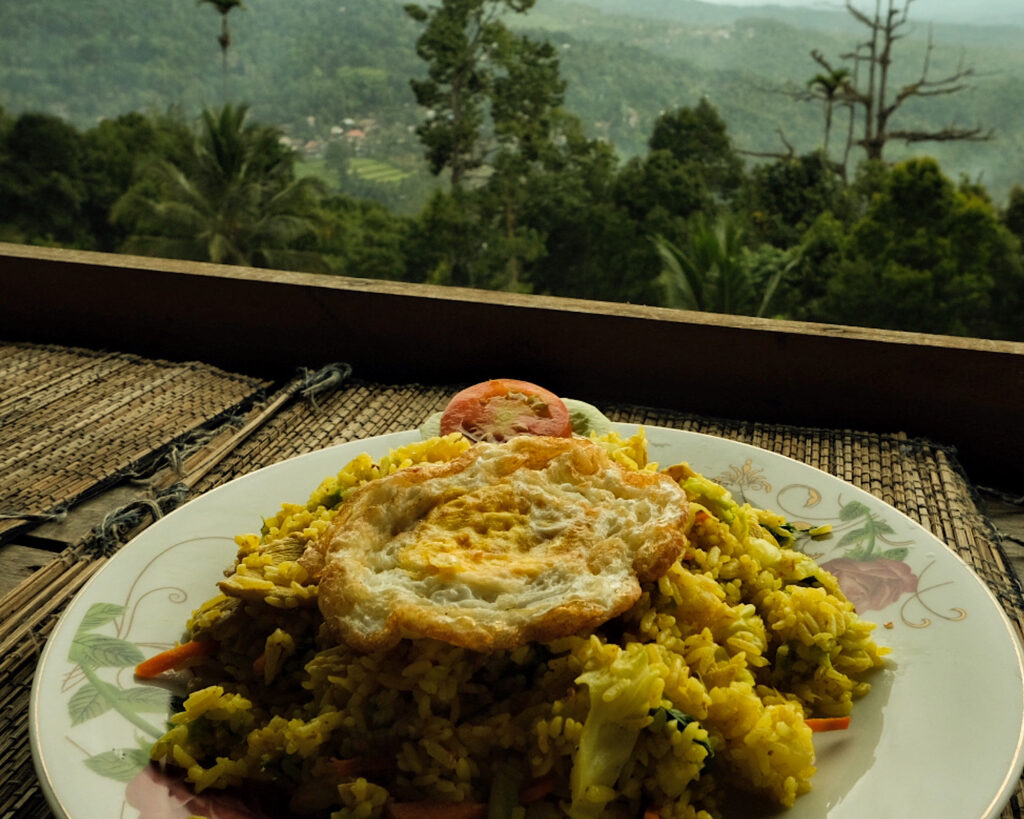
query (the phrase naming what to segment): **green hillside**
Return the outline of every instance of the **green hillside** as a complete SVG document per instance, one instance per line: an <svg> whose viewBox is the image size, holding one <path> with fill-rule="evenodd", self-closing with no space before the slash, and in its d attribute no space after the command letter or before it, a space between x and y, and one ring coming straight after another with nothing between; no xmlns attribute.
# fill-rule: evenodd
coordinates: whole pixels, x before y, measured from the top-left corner
<svg viewBox="0 0 1024 819"><path fill-rule="evenodd" d="M83 128L130 110L192 112L227 99L250 103L255 118L282 125L298 144L328 141L356 125L366 133L358 155L396 165L405 172L423 172L419 144L409 130L420 118L408 82L423 70L413 48L419 29L404 13L398 0L290 0L250 0L230 17L233 39L224 73L216 39L220 22L212 8L187 0L108 0L101 4L67 0L41 0L6 7L0 37L0 104L10 115L35 110L56 114ZM739 149L752 153L781 152L787 143L800 154L820 146L824 133L821 107L793 101L784 89L800 88L820 70L808 54L813 47L836 58L863 34L846 12L714 6L692 0L589 0L585 3L541 0L529 14L508 21L557 43L567 88L567 107L580 118L591 135L609 139L623 158L642 152L659 112L707 97L721 112ZM914 152L935 155L950 175L981 179L997 198L1024 176L1024 54L1018 48L1023 29L935 25L931 72L937 78L956 70L962 59L977 70L966 92L909 105L900 127L982 124L995 130L990 143L920 145ZM921 73L929 21L921 20L912 36L899 44L894 69L898 82L909 82Z"/></svg>

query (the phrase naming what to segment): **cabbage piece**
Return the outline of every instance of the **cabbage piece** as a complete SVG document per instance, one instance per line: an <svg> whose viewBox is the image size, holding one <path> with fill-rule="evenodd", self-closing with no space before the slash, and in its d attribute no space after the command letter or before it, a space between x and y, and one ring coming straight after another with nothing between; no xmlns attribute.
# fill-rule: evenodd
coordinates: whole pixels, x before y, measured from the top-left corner
<svg viewBox="0 0 1024 819"><path fill-rule="evenodd" d="M590 705L573 763L570 779L572 799L569 815L573 819L597 819L602 816L605 805L615 797L614 786L623 768L629 760L641 730L651 722L650 710L660 706L664 681L656 666L651 665L649 653L644 645L634 643L619 651L610 665L583 673L575 679L577 684L588 686Z"/></svg>
<svg viewBox="0 0 1024 819"><path fill-rule="evenodd" d="M599 436L604 435L613 430L611 421L601 411L591 404L576 399L561 398L569 412L573 432L584 437L589 437L593 434Z"/></svg>
<svg viewBox="0 0 1024 819"><path fill-rule="evenodd" d="M716 518L732 527L737 538L741 540L746 534L746 522L740 508L729 491L723 486L701 475L695 473L687 477L679 483L691 500L703 506ZM735 522L740 524L739 531L735 530Z"/></svg>
<svg viewBox="0 0 1024 819"><path fill-rule="evenodd" d="M440 437L441 433L441 426L440 424L443 412L435 412L426 418L420 426L419 431L424 441L436 437Z"/></svg>

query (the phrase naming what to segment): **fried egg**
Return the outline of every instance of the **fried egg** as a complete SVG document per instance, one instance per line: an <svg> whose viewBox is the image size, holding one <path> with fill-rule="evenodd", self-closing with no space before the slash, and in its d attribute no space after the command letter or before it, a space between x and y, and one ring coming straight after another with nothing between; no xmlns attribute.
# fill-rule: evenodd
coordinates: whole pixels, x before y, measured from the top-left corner
<svg viewBox="0 0 1024 819"><path fill-rule="evenodd" d="M521 436L504 443L478 443L450 462L420 464L366 484L346 502L326 532L308 546L300 561L319 582L318 602L327 624L337 639L359 651L385 650L403 638L430 637L477 651L506 649L531 641L547 641L595 627L628 609L641 595L641 582L658 578L676 561L684 549L690 516L686 495L670 476L622 467L600 446L586 439Z"/></svg>

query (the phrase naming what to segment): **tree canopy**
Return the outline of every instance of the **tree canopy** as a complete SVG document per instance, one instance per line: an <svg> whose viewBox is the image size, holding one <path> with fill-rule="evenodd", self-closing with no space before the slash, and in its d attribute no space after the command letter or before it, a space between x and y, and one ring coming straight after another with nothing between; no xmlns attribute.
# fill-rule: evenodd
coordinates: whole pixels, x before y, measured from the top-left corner
<svg viewBox="0 0 1024 819"><path fill-rule="evenodd" d="M992 204L968 189L956 188L932 159L919 159L897 164L889 173L881 191L873 197L866 213L854 223L838 275L829 282L826 308L839 322L944 334L998 336L1012 332L1024 303L1024 277L1018 243L1001 223Z"/></svg>

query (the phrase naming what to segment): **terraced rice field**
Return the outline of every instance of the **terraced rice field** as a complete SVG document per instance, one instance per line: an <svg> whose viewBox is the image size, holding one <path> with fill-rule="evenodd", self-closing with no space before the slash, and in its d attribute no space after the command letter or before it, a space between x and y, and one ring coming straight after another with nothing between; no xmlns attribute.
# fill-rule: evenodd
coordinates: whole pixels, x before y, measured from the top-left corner
<svg viewBox="0 0 1024 819"><path fill-rule="evenodd" d="M412 174L387 162L370 158L351 158L348 163L350 172L367 181L381 183L397 183L409 178Z"/></svg>

